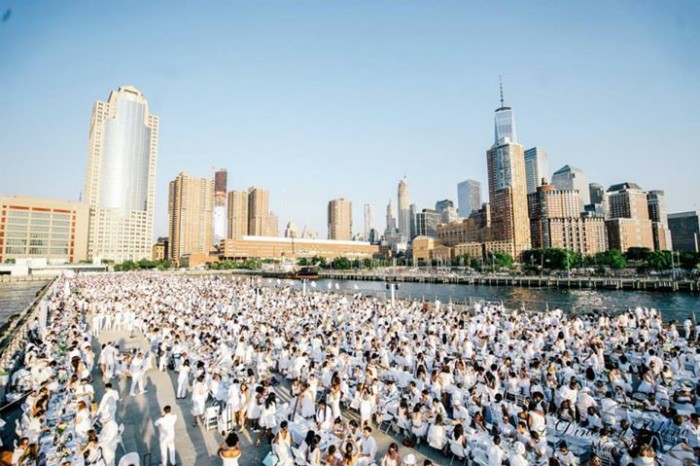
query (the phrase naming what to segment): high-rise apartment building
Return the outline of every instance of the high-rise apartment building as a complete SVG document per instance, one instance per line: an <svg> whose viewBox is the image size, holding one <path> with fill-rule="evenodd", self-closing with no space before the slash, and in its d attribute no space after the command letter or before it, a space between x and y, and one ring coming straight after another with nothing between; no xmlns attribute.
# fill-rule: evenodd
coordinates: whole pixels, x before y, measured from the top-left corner
<svg viewBox="0 0 700 466"><path fill-rule="evenodd" d="M364 241L370 241L370 235L371 231L374 227L374 222L372 205L368 204L364 204Z"/></svg>
<svg viewBox="0 0 700 466"><path fill-rule="evenodd" d="M503 96L501 92L501 106L495 111L495 142L487 152L487 159L492 233L494 241L505 241L510 243L512 255L517 258L525 250L530 249L530 229L527 202L527 188L523 147L517 141L513 113L512 109L503 104Z"/></svg>
<svg viewBox="0 0 700 466"><path fill-rule="evenodd" d="M543 180L549 182L549 158L547 152L543 149L539 147L534 147L525 151L524 155L525 159L525 164L527 187L528 194L536 192L538 187L543 184Z"/></svg>
<svg viewBox="0 0 700 466"><path fill-rule="evenodd" d="M398 184L398 227L400 235L404 238L404 242L410 240L410 211L409 188L407 180L405 176Z"/></svg>
<svg viewBox="0 0 700 466"><path fill-rule="evenodd" d="M610 187L606 193L608 208L608 220L605 221L608 234L608 244L610 249L617 249L625 253L631 247L654 248L652 221L649 218L649 212L646 193L635 183L620 183Z"/></svg>
<svg viewBox="0 0 700 466"><path fill-rule="evenodd" d="M168 204L169 222L169 259L179 264L183 257L198 254L208 255L212 246L212 228L214 193L214 179L193 177L186 173L180 173L169 185L169 200Z"/></svg>
<svg viewBox="0 0 700 466"><path fill-rule="evenodd" d="M352 240L352 206L350 201L343 198L331 200L328 205L328 239L335 240Z"/></svg>
<svg viewBox="0 0 700 466"><path fill-rule="evenodd" d="M227 212L226 208L227 192L227 172L225 169L221 169L215 172L214 183L214 198L213 239L214 243L218 248L219 242L227 237Z"/></svg>
<svg viewBox="0 0 700 466"><path fill-rule="evenodd" d="M251 187L248 191L248 235L255 236L267 236L269 223L269 195L268 191L257 187Z"/></svg>
<svg viewBox="0 0 700 466"><path fill-rule="evenodd" d="M696 252L700 252L700 211L687 211L668 215L668 222L672 237L672 241L673 249L679 251Z"/></svg>
<svg viewBox="0 0 700 466"><path fill-rule="evenodd" d="M671 233L669 229L666 209L665 194L663 190L652 190L647 193L647 200L649 217L652 222L652 231L655 250L672 250Z"/></svg>
<svg viewBox="0 0 700 466"><path fill-rule="evenodd" d="M578 192L574 190L559 190L550 184L544 184L537 188L536 192L528 195L528 206L530 218L532 247L538 249L557 248L568 249L583 255L590 255L607 250L607 240L604 220L599 217L582 217L579 210L580 206L580 198Z"/></svg>
<svg viewBox="0 0 700 466"><path fill-rule="evenodd" d="M266 228L265 232L265 236L274 237L279 237L279 220L277 215L271 212L268 215Z"/></svg>
<svg viewBox="0 0 700 466"><path fill-rule="evenodd" d="M583 206L588 215L606 218L608 214L606 190L601 184L595 183L590 183L589 188L590 204Z"/></svg>
<svg viewBox="0 0 700 466"><path fill-rule="evenodd" d="M409 209L410 215L410 223L409 227L410 233L410 238L408 239L412 240L417 234L416 235L417 228L416 223L417 207L415 204L411 204Z"/></svg>
<svg viewBox="0 0 700 466"><path fill-rule="evenodd" d="M249 230L248 225L249 220L248 207L249 206L248 191L235 191L236 190L228 192L228 230L227 239L239 239L247 235Z"/></svg>
<svg viewBox="0 0 700 466"><path fill-rule="evenodd" d="M89 135L89 144L85 195L89 209L88 259L112 260L118 263L128 260L138 260L151 257L152 249L156 167L159 118L149 112L148 103L140 91L130 86L123 86L110 93L107 102L97 101L93 107Z"/></svg>
<svg viewBox="0 0 700 466"><path fill-rule="evenodd" d="M86 259L87 255L88 221L89 211L87 204L23 196L13 196L11 197L0 197L0 263L10 259L45 258L50 263L76 263Z"/></svg>
<svg viewBox="0 0 700 466"><path fill-rule="evenodd" d="M577 190L580 200L580 204L579 211L583 212L586 205L590 204L590 194L588 182L583 171L575 167L568 165L566 165L553 173L551 183L559 190Z"/></svg>
<svg viewBox="0 0 700 466"><path fill-rule="evenodd" d="M458 186L458 213L460 217L466 218L470 216L472 212L477 211L481 208L481 185L479 181L469 179L459 183Z"/></svg>
<svg viewBox="0 0 700 466"><path fill-rule="evenodd" d="M450 223L456 221L458 217L457 209L455 209L453 201L449 199L444 199L436 202L435 206L435 210L441 215L441 223Z"/></svg>
<svg viewBox="0 0 700 466"><path fill-rule="evenodd" d="M287 227L286 226L284 237L289 238L298 238L299 236L297 230L296 224L293 222L288 222Z"/></svg>

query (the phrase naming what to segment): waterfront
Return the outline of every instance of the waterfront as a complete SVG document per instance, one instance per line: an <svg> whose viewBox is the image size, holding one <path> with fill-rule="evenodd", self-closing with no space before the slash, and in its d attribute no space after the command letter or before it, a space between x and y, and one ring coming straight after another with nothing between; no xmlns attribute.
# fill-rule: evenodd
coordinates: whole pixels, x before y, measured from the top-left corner
<svg viewBox="0 0 700 466"><path fill-rule="evenodd" d="M400 283L397 293L398 298L437 300L444 302L451 301L461 303L471 300L481 300L489 302L502 302L512 308L524 308L528 310L541 310L558 307L567 312L575 312L599 310L610 312L617 312L638 307L652 307L661 311L665 320L683 321L695 313L696 319L700 310L700 295L683 293L638 291L558 289L554 288L527 288L523 287L420 283ZM321 279L316 282L316 289L328 290L328 283L333 291L356 292L377 296L390 296L384 282ZM297 288L303 286L297 280L293 286Z"/></svg>
<svg viewBox="0 0 700 466"><path fill-rule="evenodd" d="M21 312L30 304L37 294L50 280L31 281L7 282L0 283L0 327L5 325L11 317Z"/></svg>

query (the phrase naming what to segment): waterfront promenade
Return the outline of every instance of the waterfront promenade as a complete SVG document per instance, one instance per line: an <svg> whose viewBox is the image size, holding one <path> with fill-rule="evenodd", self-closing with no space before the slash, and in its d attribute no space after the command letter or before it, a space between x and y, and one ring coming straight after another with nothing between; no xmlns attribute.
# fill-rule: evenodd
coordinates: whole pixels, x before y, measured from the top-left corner
<svg viewBox="0 0 700 466"><path fill-rule="evenodd" d="M125 452L138 452L139 456L154 465L160 464L160 457L158 445L158 435L152 423L159 417L164 406L170 405L178 418L176 426L176 438L177 464L184 466L217 466L222 463L216 452L225 438L216 429L210 430L191 424L192 401L190 397L184 399L176 400L177 375L171 371L162 372L154 368L145 373L146 387L147 393L143 395L129 396L130 378L111 379L121 396L118 416L125 427L123 438L124 450L118 449L116 458L118 462ZM127 331L111 331L102 333L99 338L93 341L93 348L98 355L101 344L111 341L117 343L125 351L136 348L148 351L148 342L139 331L132 335ZM239 460L240 466L258 466L270 450L270 445L255 446L256 432L248 429L238 434L241 441L242 456ZM421 462L428 457L436 465L449 463L449 459L438 452L425 446L417 450L402 446L401 450L403 455L412 454ZM390 443L397 440L393 437L375 429L374 437L377 441L379 457L385 453ZM282 403L293 403L287 381L277 375L282 384L274 389ZM99 370L95 370L93 374L96 399L100 399L104 391L102 377ZM357 412L345 410L343 414L345 420L360 420Z"/></svg>

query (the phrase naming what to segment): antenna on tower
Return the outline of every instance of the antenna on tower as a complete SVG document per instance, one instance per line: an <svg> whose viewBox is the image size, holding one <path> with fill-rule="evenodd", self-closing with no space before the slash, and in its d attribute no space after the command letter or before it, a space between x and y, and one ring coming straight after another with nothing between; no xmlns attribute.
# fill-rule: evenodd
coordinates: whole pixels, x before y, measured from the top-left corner
<svg viewBox="0 0 700 466"><path fill-rule="evenodd" d="M504 107L503 87L502 81L502 77L503 76L499 75L500 94L500 99L501 107Z"/></svg>

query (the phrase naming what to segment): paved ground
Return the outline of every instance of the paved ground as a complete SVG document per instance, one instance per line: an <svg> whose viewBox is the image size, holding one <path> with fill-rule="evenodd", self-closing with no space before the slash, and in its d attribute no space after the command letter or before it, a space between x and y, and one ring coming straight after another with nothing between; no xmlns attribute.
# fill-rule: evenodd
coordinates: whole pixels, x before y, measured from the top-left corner
<svg viewBox="0 0 700 466"><path fill-rule="evenodd" d="M121 395L121 401L118 407L118 420L125 425L123 441L126 452L137 451L147 466L151 464L158 465L161 459L158 444L158 435L153 423L159 417L164 406L170 405L177 416L176 437L177 465L186 466L201 466L220 465L221 461L216 454L218 447L223 440L221 433L214 430L208 432L202 427L192 426L191 399L175 400L176 380L174 372L161 372L153 368L146 373L146 385L147 394L129 397L130 379L120 379L116 385L117 379L111 379L114 386ZM403 447L397 438L378 432L374 429L378 447L377 464L391 443L395 441L400 445L400 454L404 456L412 452L417 457L420 465L427 456L435 465L448 464L450 459L426 445L417 450ZM255 446L256 434L248 430L239 434L241 439L242 456L238 463L242 466L260 465L263 459L270 449L269 445ZM94 344L97 354L101 344L110 341L117 343L122 351L136 347L148 350L147 340L140 335L132 337L126 332L104 332ZM99 400L103 391L103 382L98 369L93 383L96 393L96 399ZM274 388L281 399L280 403L290 402L290 395L285 384ZM349 419L358 419L356 413L346 410L344 416ZM119 447L117 454L117 461L126 453Z"/></svg>

